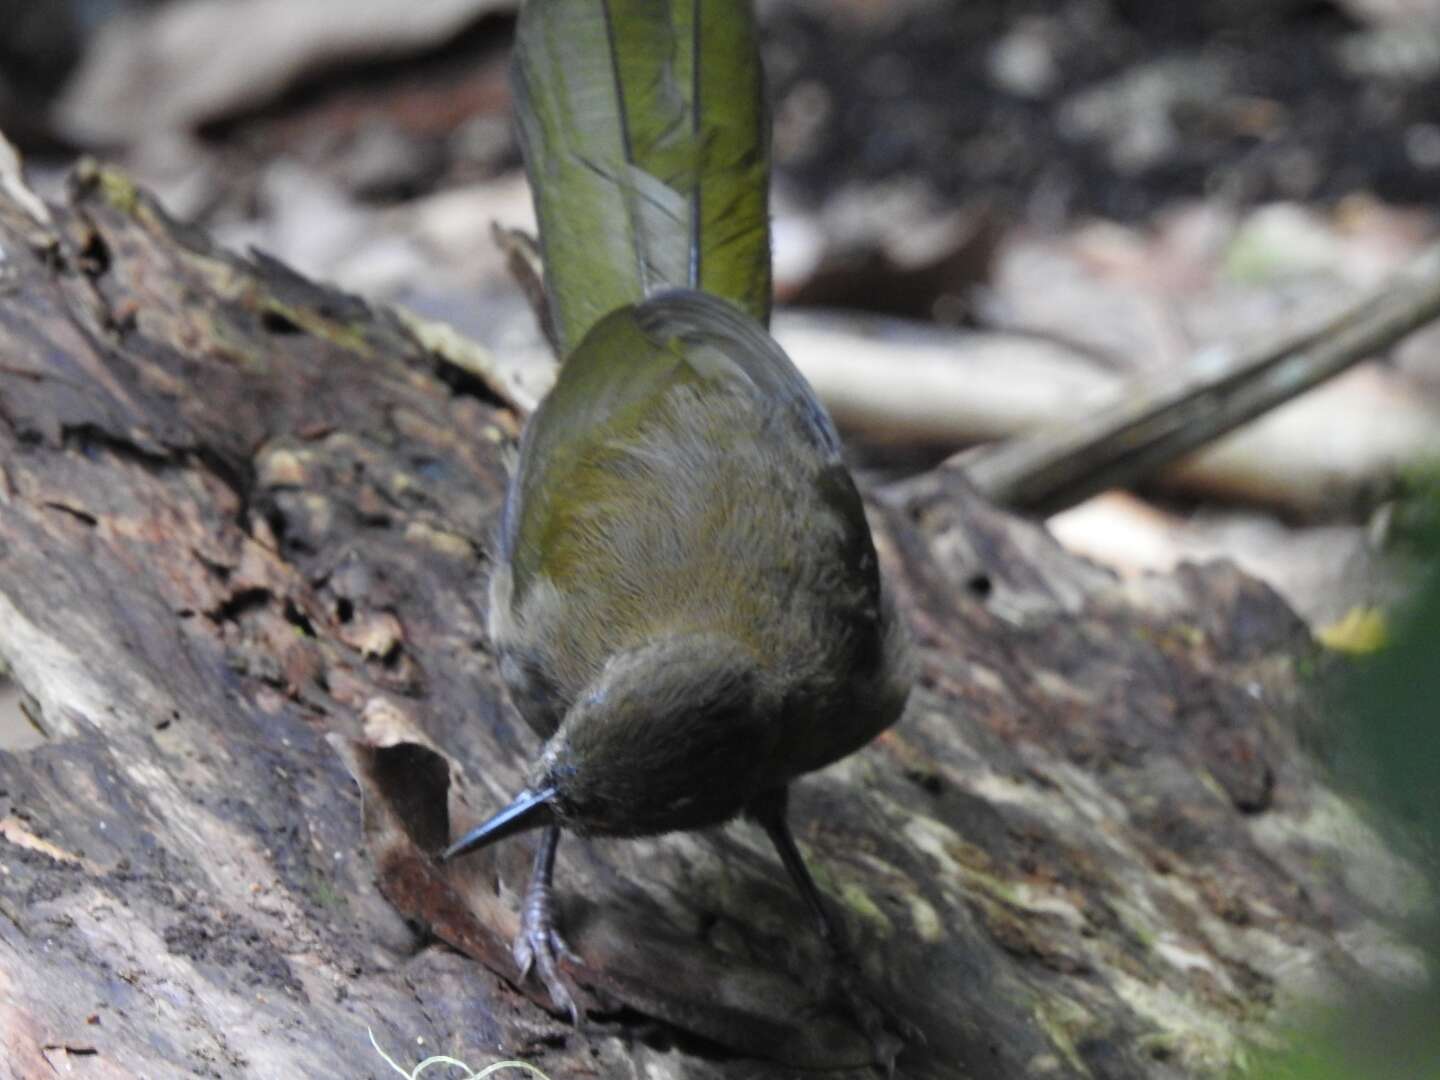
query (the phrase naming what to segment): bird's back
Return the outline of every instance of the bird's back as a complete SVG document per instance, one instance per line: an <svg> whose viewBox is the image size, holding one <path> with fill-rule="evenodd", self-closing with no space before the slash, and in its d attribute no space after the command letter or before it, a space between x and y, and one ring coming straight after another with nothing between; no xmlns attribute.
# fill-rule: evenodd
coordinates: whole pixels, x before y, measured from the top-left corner
<svg viewBox="0 0 1440 1080"><path fill-rule="evenodd" d="M793 365L759 326L721 300L696 294L676 294L616 314L597 330L597 342L627 348L625 364L587 363L583 348L527 429L503 531L491 622L517 700L543 735L613 656L669 634L723 633L753 654L761 671L786 701L785 724L802 743L791 755L811 768L851 750L893 719L894 710L864 699L885 694L896 629L885 602L862 503L840 459L834 427Z"/></svg>

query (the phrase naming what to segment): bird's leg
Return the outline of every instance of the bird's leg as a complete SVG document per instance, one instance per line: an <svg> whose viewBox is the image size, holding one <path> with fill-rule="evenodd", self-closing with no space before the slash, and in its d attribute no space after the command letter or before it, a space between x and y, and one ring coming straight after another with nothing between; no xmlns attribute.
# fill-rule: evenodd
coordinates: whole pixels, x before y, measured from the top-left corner
<svg viewBox="0 0 1440 1080"><path fill-rule="evenodd" d="M560 827L551 825L543 830L521 911L521 928L512 945L512 954L524 979L533 966L550 995L553 1005L569 1013L573 1023L579 1024L579 1011L569 987L560 973L556 958L563 957L575 963L581 963L556 929L552 885L553 871L560 834Z"/></svg>
<svg viewBox="0 0 1440 1080"><path fill-rule="evenodd" d="M821 937L838 959L849 959L849 950L842 927L822 895L810 874L788 824L788 789L783 787L763 794L750 805L749 812L764 829L775 848L786 870L818 924Z"/></svg>
<svg viewBox="0 0 1440 1080"><path fill-rule="evenodd" d="M872 1044L877 1061L885 1065L889 1074L893 1076L895 1060L907 1041L922 1038L913 1025L876 1005L862 985L858 962L851 952L843 927L812 878L791 832L787 817L788 789L783 787L764 794L750 804L748 812L765 830L792 880L817 921L820 934L834 958L835 988ZM897 1038L891 1029L899 1029L905 1038Z"/></svg>

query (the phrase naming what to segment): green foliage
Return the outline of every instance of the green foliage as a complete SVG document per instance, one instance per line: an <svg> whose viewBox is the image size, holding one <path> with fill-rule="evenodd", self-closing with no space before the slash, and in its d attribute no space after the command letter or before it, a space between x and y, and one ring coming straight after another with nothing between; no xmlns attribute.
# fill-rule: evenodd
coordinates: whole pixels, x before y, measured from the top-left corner
<svg viewBox="0 0 1440 1080"><path fill-rule="evenodd" d="M1270 1080L1440 1080L1440 1023L1436 1023L1436 1001L1434 992L1381 996L1350 1006L1298 1033L1284 1052L1264 1054L1245 1075Z"/></svg>
<svg viewBox="0 0 1440 1080"><path fill-rule="evenodd" d="M1404 553L1423 557L1440 551L1440 460L1431 460L1407 469L1401 475L1399 497L1396 502L1391 528L1391 546Z"/></svg>
<svg viewBox="0 0 1440 1080"><path fill-rule="evenodd" d="M1419 584L1410 605L1396 617L1396 629L1387 646L1359 661L1336 700L1343 725L1340 777L1375 809L1399 847L1428 876L1433 896L1440 896L1440 467L1414 470L1407 479L1403 542L1420 563ZM1440 922L1431 914L1431 925L1411 928L1424 950L1430 985L1409 991L1392 986L1361 988L1347 1007L1295 1034L1286 1051L1264 1055L1244 1075L1265 1080L1440 1080L1440 991L1434 976L1440 969Z"/></svg>
<svg viewBox="0 0 1440 1080"><path fill-rule="evenodd" d="M1410 469L1403 478L1404 494L1397 504L1392 535L1396 546L1416 561L1417 589L1408 606L1397 614L1389 644L1359 664L1338 698L1346 734L1346 760L1354 764L1353 775L1341 777L1356 782L1361 792L1385 813L1405 843L1417 849L1434 886L1440 891L1440 461Z"/></svg>

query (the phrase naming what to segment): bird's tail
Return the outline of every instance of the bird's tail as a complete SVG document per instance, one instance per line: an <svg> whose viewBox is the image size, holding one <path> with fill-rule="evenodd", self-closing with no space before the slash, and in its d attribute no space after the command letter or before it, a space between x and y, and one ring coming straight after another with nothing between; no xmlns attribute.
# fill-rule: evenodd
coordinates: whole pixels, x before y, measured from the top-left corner
<svg viewBox="0 0 1440 1080"><path fill-rule="evenodd" d="M521 144L537 211L553 340L567 357L594 323L611 311L674 287L701 290L728 299L764 324L769 320L771 285L768 219L769 121L751 0L527 0L520 13L512 75Z"/></svg>

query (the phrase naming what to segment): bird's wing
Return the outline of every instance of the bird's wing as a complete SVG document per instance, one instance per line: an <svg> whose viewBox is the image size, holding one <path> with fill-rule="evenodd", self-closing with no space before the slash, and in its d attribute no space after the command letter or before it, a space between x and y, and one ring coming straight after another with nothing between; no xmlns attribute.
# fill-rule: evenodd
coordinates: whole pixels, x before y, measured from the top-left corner
<svg viewBox="0 0 1440 1080"><path fill-rule="evenodd" d="M613 312L594 327L563 367L556 384L527 425L502 521L501 552L511 568L517 602L523 596L541 565L566 545L551 530L566 500L605 498L605 493L578 489L580 475L594 476L585 464L634 433L670 389L683 383L699 394L741 385L762 413L789 421L775 429L771 438L795 441L805 458L821 468L838 467L840 442L832 422L806 382L772 337L754 320L725 301L704 294L685 292L660 295L641 305Z"/></svg>
<svg viewBox="0 0 1440 1080"><path fill-rule="evenodd" d="M807 382L777 342L764 327L731 304L710 295L691 291L677 291L660 295L636 309L638 323L653 339L674 342L693 366L707 357L720 359L733 366L778 413L791 416L798 426L798 434L828 461L839 462L841 443L832 421Z"/></svg>

